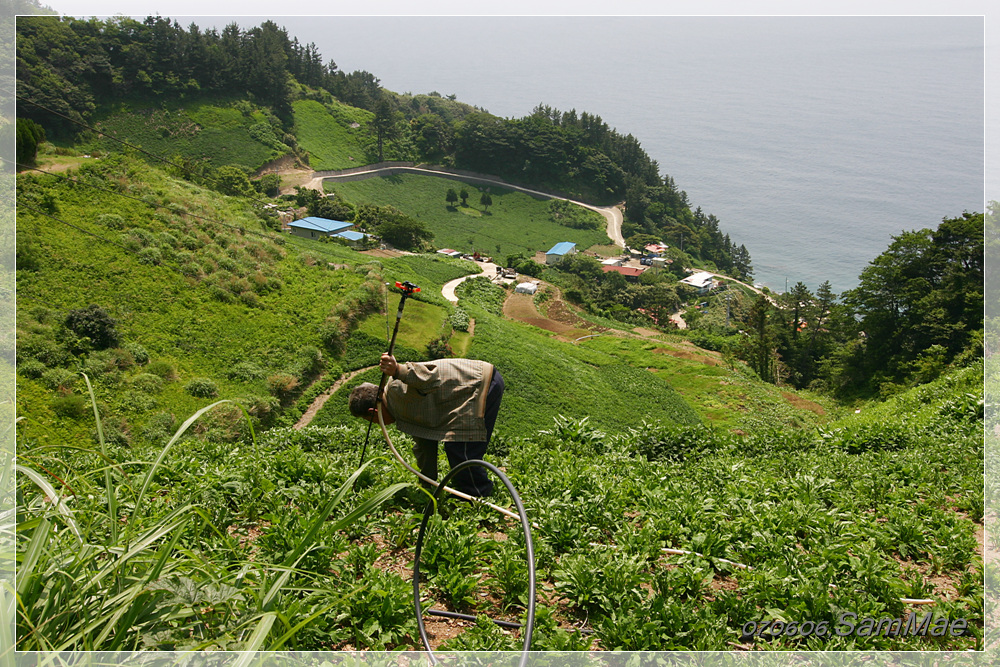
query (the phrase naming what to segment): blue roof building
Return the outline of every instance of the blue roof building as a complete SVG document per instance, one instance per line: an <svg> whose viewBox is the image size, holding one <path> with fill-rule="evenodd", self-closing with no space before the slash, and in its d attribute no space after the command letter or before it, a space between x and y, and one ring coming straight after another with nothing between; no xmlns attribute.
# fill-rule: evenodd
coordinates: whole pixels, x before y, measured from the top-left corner
<svg viewBox="0 0 1000 667"><path fill-rule="evenodd" d="M305 238L318 238L322 236L332 236L349 230L355 226L351 223L310 216L290 223L288 225L292 234Z"/></svg>
<svg viewBox="0 0 1000 667"><path fill-rule="evenodd" d="M565 256L574 254L577 252L575 243L569 242L559 242L546 253L546 264L553 264L559 261Z"/></svg>
<svg viewBox="0 0 1000 667"><path fill-rule="evenodd" d="M347 230L332 235L333 238L342 239L346 240L351 247L356 246L362 242L368 235L354 230Z"/></svg>

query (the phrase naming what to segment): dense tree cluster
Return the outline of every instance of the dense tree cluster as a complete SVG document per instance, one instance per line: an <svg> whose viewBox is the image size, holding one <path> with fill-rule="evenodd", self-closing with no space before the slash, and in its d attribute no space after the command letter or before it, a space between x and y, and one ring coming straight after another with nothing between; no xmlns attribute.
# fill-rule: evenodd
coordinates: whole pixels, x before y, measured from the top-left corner
<svg viewBox="0 0 1000 667"><path fill-rule="evenodd" d="M215 94L249 95L256 103L271 107L277 116L290 124L293 81L330 91L345 102L372 110L382 94L378 79L368 72L343 73L332 60L324 64L315 44L302 45L271 20L245 31L233 22L220 31L203 31L193 23L185 30L175 21L157 16L140 21L120 15L106 20L45 17L19 17L17 24L17 74L19 94L53 111L27 104L20 106L19 114L36 120L48 129L70 136L80 130L75 123L87 120L101 102L139 97L162 98L208 92Z"/></svg>
<svg viewBox="0 0 1000 667"><path fill-rule="evenodd" d="M354 216L354 222L359 230L376 235L386 242L398 248L409 250L420 250L433 239L433 234L419 221L408 216L392 206L380 206L364 204L358 207Z"/></svg>
<svg viewBox="0 0 1000 667"><path fill-rule="evenodd" d="M801 282L773 300L762 296L749 306L714 299L714 310L733 309L731 326L723 326L719 317L708 314L689 318L696 340L716 349L729 349L743 359L764 380L830 391L842 397L888 395L905 386L934 380L949 364L963 364L983 353L984 317L984 214L968 213L943 220L936 230L907 231L894 238L886 251L873 260L859 275L859 286L836 297L827 281L813 293ZM742 334L733 334L735 327L742 328Z"/></svg>

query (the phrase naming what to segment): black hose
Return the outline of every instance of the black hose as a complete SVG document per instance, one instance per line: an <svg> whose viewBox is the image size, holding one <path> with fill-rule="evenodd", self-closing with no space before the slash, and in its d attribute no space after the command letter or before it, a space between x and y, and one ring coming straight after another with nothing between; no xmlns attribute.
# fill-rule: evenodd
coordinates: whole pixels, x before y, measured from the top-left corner
<svg viewBox="0 0 1000 667"><path fill-rule="evenodd" d="M479 618L469 614L465 614L444 610L434 609L430 609L425 612L429 615L462 620L475 621ZM520 629L524 625L520 623L490 618L489 620L498 626L510 629Z"/></svg>
<svg viewBox="0 0 1000 667"><path fill-rule="evenodd" d="M498 477L507 489L517 509L525 539L529 579L529 597L527 615L523 628L524 640L521 659L518 667L524 667L528 660L534 624L536 590L534 557L530 526L523 504L516 490L506 475L495 466L485 461L473 459L462 462L449 471L435 491L433 501L428 502L423 515L417 538L413 568L413 590L415 610L421 639L433 665L438 664L429 643L424 622L420 601L420 559L427 526L448 482L460 471L475 466L484 467Z"/></svg>

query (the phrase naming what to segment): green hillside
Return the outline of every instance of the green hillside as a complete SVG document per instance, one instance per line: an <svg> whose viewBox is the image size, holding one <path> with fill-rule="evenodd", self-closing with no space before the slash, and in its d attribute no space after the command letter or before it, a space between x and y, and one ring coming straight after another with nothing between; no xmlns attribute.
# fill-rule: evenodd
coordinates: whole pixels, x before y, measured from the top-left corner
<svg viewBox="0 0 1000 667"><path fill-rule="evenodd" d="M267 162L291 153L293 149L285 144L272 128L273 113L244 101L212 98L199 100L179 101L153 108L142 102L115 107L93 126L102 134L78 147L80 151L92 153L120 152L123 148L122 141L149 153L173 160L180 158L206 163L213 167L234 164L249 171L255 170Z"/></svg>
<svg viewBox="0 0 1000 667"><path fill-rule="evenodd" d="M399 344L421 359L433 339L452 336L448 316L455 309L440 296L441 284L480 269L471 263L431 255L378 260L333 244L321 244L274 233L245 200L229 198L179 180L127 158L107 158L64 175L21 175L20 194L18 359L22 397L31 399L27 419L42 426L54 419L70 431L89 438L92 427L82 402L87 392L77 373L86 371L123 441L138 443L148 431L152 443L163 437L151 424L173 424L216 398L237 398L248 406L262 428L304 407L296 402L315 381L327 387L343 370L376 363L379 352L368 343L359 348L350 343L362 336L385 343L385 283L409 279L424 288L402 326ZM506 429L514 436L546 427L557 413L578 418L592 413L594 422L611 427L621 413L648 414L655 406L677 405L662 412L665 418L687 423L698 419L662 380L624 365L621 360L566 344L554 345L538 334L484 313L468 354L511 366L510 402L519 418ZM65 325L69 313L99 306L113 323L114 340L103 343ZM538 348L532 355L509 355L513 337ZM549 371L532 370L539 358L548 359ZM564 380L582 372L584 383ZM114 181L128 194L106 188Z"/></svg>
<svg viewBox="0 0 1000 667"><path fill-rule="evenodd" d="M426 359L428 344L442 338L500 366L509 385L489 458L508 472L536 524L536 564L547 591L534 641L536 649L726 650L738 639L745 648L922 650L975 648L982 631L982 369L975 364L837 421L828 401L762 382L736 360L707 364L703 354L671 353L681 338L630 331L572 342L501 316L506 290L470 280L459 291L459 308L476 322L472 335L451 330L456 308L439 295L444 282L480 270L471 262L428 255L377 258L340 246L281 235L250 198L223 196L130 157L105 157L59 175L19 174L17 395L20 490L33 519L23 527L21 546L35 545L20 589L22 648L101 646L94 632L52 606L55 599L114 630L115 647L175 649L240 648L254 629L255 649L417 648L418 642L402 569L410 566L422 498L374 435L370 465L357 470L365 424L347 416L343 397L354 383L379 377L369 369L341 387L305 430L289 428L319 395L349 372L375 365L397 296L386 302L384 283L409 279L423 288L407 311L396 350L400 359ZM515 619L524 612L524 577L513 529L481 509L463 508L432 529L427 593L446 608ZM965 620L971 631L962 637L741 637L746 623L778 619L836 623L842 610L898 619L912 598L932 600L934 612ZM489 625L471 629L439 647L457 649L517 648ZM45 501L54 485L77 492L69 515ZM75 535L124 555L110 566L91 551L77 549ZM177 594L185 589L194 601L229 596L207 616ZM149 558L130 560L123 545L137 543ZM405 454L407 439L392 428L391 435ZM250 578L237 574L247 567L268 570ZM663 547L693 553L665 557Z"/></svg>
<svg viewBox="0 0 1000 667"><path fill-rule="evenodd" d="M750 257L643 152L635 138L612 131L599 117L540 106L524 119L501 119L438 96L391 95L369 72L343 73L269 21L258 28L196 34L158 16L141 22L119 16L108 21L37 18L18 21L19 103L16 262L16 472L10 459L3 474L16 480L16 647L23 651L374 651L422 648L411 599L416 533L427 498L374 428L361 464L367 424L347 414L346 395L358 382L373 381L400 296L386 286L408 279L422 288L406 307L395 351L401 361L455 354L494 362L508 386L487 458L511 478L531 520L538 584L533 650L968 651L984 646L984 594L985 508L984 493L981 214L967 214L900 237L862 275L862 286L842 297L797 286L787 295L699 295L675 284L687 266L712 266L747 278ZM601 223L561 225L549 202L494 187L488 207L472 185L467 206L445 198L458 181L403 174L332 186L340 198L273 196L275 181L251 183L248 176L278 157L317 169L338 169L394 159L429 161L559 187L604 202L626 201L625 235L639 242L686 240L671 270L651 271L632 283L581 253L557 268L524 264L547 282L533 300L479 277L462 283L455 306L441 295L444 283L480 272L481 264L426 252L362 251L283 233L276 209L309 215L321 204L349 217L363 204L394 208L434 233L435 244L499 255L531 254L568 239L582 249L608 242ZM520 650L520 632L501 630L485 617L523 622L528 606L524 540L519 525L488 508L450 502L428 527L420 590L429 605L479 618L462 626L435 620L434 650ZM927 613L962 626L962 633L834 632L846 613L902 625ZM411 440L391 426L388 437L409 461ZM689 330L668 329L664 318L684 308ZM548 327L561 312L573 336ZM515 503L501 490L490 500L510 509ZM318 408L309 426L295 428L301 417Z"/></svg>

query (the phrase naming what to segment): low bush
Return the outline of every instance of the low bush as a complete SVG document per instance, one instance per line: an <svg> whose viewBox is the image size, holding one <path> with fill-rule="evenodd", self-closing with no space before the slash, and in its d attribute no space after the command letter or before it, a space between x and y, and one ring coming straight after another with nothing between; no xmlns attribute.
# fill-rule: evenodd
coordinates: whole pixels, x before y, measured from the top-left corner
<svg viewBox="0 0 1000 667"><path fill-rule="evenodd" d="M456 330L466 332L469 330L470 322L470 318L467 312L461 308L456 308L449 318L450 325Z"/></svg>
<svg viewBox="0 0 1000 667"><path fill-rule="evenodd" d="M141 373L129 379L129 384L134 390L149 394L154 394L159 393L162 389L165 381L163 377L152 373Z"/></svg>
<svg viewBox="0 0 1000 667"><path fill-rule="evenodd" d="M167 381L177 380L178 376L177 365L173 360L165 359L158 359L149 363L146 368L146 372L160 377Z"/></svg>
<svg viewBox="0 0 1000 667"><path fill-rule="evenodd" d="M47 369L46 365L36 359L28 359L22 363L18 364L16 368L17 372L24 377L34 379L38 379L44 374Z"/></svg>
<svg viewBox="0 0 1000 667"><path fill-rule="evenodd" d="M69 390L74 386L78 378L77 374L64 368L52 368L43 372L40 378L44 386L52 390Z"/></svg>
<svg viewBox="0 0 1000 667"><path fill-rule="evenodd" d="M88 339L93 347L98 350L105 349L117 345L119 340L119 334L117 330L117 320L109 315L105 309L93 303L88 307L69 311L64 322L64 326L78 337Z"/></svg>
<svg viewBox="0 0 1000 667"><path fill-rule="evenodd" d="M266 370L254 361L242 361L231 366L226 372L226 377L231 380L242 382L252 382L264 379L267 375Z"/></svg>
<svg viewBox="0 0 1000 667"><path fill-rule="evenodd" d="M267 382L269 391L281 400L290 397L299 385L299 381L294 375L279 373L268 377Z"/></svg>
<svg viewBox="0 0 1000 667"><path fill-rule="evenodd" d="M70 419L79 419L85 417L90 411L90 407L87 400L81 395L72 393L64 396L54 396L51 403L52 410L58 415Z"/></svg>
<svg viewBox="0 0 1000 667"><path fill-rule="evenodd" d="M212 380L205 378L194 378L185 385L184 390L190 395L201 398L212 398L218 396L218 389L216 384Z"/></svg>

